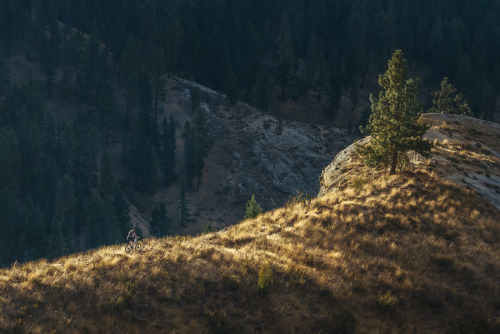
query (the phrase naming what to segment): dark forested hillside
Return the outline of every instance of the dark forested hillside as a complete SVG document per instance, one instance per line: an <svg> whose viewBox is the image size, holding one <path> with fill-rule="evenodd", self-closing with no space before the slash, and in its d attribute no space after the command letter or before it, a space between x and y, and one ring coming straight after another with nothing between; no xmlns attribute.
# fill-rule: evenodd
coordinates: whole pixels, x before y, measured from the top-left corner
<svg viewBox="0 0 500 334"><path fill-rule="evenodd" d="M1 215L0 266L15 261L25 261L43 257L52 257L115 242L122 239L130 225L127 206L113 176L108 153L100 145L96 130L86 126L70 125L54 120L53 116L47 111L43 100L40 96L41 89L33 84L12 87L7 94L0 94L0 209Z"/></svg>
<svg viewBox="0 0 500 334"><path fill-rule="evenodd" d="M360 99L369 93L369 86L385 68L388 58L396 48L404 50L412 71L424 73L424 86L434 91L446 75L464 95L476 116L491 120L499 120L500 73L500 0L437 0L280 0L276 1L254 0L0 0L0 204L2 235L0 239L0 265L89 248L118 240L129 226L124 200L112 169L107 147L112 138L120 135L122 159L131 176L130 184L142 193L153 193L159 185L172 185L182 176L175 175L176 119L159 119L165 97L165 82L167 74L188 78L225 93L231 102L241 99L263 110L273 111L270 105L299 99L312 92L321 107L308 112L311 119L344 119L343 126L360 123ZM209 142L201 113L193 124L176 124L185 129L187 183L195 189L199 183ZM38 65L44 81L14 79L9 67L9 59L20 57ZM78 118L67 123L47 111L46 99L70 102L78 111ZM196 103L194 91L192 97L194 111Z"/></svg>
<svg viewBox="0 0 500 334"><path fill-rule="evenodd" d="M159 82L158 75L165 71L190 77L210 87L225 91L231 98L240 98L266 109L272 86L282 100L297 97L312 89L330 100L324 113L331 117L335 116L340 105L341 96L346 95L355 105L366 80L375 79L396 47L403 50L415 68L421 65L432 71L430 86L437 88L444 75L457 85L471 103L473 111L484 118L493 119L500 90L500 2L496 0L465 1L394 0L281 0L277 1L251 0L226 1L142 0L64 0L26 1L6 0L2 3L0 25L2 47L7 53L22 48L29 56L39 58L44 65L49 86L53 84L54 66L66 68L66 81L81 67L86 67L82 74L92 76L87 71L97 69L83 59L75 59L83 39L74 36L68 39L71 26L91 36L89 42L100 40L113 58L112 69L123 83L139 71L149 77L155 89ZM66 28L58 30L63 23Z"/></svg>

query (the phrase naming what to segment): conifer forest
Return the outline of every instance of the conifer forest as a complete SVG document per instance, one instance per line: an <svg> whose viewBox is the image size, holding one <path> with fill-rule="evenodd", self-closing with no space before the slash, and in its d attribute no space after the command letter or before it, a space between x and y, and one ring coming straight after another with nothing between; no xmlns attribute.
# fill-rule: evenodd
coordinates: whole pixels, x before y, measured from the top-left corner
<svg viewBox="0 0 500 334"><path fill-rule="evenodd" d="M167 77L186 78L223 93L232 101L240 100L271 114L270 105L275 101L293 101L313 90L326 106L313 118L333 122L338 118L348 119L352 129L364 124L362 115L353 113L363 91L387 68L387 61L396 49L403 49L412 75L423 77L423 88L435 91L445 76L454 84L468 101L473 116L498 122L500 110L500 0L486 0L189 0L0 0L0 266L45 257L49 258L123 241L131 226L127 203L108 148L111 140L121 141L120 161L131 175L128 184L140 193L153 194L158 187L165 187L186 180L186 191L197 191L207 155L211 145L204 115L200 112L193 121L178 125L175 117L166 117L160 123L161 104L165 99L165 81ZM16 81L8 60L19 55L38 64L44 80ZM81 112L82 116L70 121L53 114L47 106L49 99L69 101ZM186 147L184 175L176 175L176 127L180 127ZM155 235L165 235L169 221L164 207L159 206L154 210L152 228ZM425 94L426 103L432 103L431 94ZM196 102L196 91L192 91L193 109Z"/></svg>

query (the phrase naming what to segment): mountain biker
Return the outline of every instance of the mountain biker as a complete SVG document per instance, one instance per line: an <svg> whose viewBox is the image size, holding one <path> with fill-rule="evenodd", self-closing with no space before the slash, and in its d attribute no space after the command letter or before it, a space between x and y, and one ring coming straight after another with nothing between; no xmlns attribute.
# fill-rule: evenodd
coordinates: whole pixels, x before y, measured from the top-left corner
<svg viewBox="0 0 500 334"><path fill-rule="evenodd" d="M134 245L132 244L136 241L135 240L139 238L137 234L136 233L135 229L131 229L133 230L130 230L128 234L127 239L129 241L130 245Z"/></svg>

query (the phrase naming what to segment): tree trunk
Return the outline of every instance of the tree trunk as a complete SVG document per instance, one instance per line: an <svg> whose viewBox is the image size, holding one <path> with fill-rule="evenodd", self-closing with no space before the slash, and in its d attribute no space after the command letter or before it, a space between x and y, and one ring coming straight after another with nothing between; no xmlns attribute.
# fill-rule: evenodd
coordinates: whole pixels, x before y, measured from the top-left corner
<svg viewBox="0 0 500 334"><path fill-rule="evenodd" d="M396 171L398 157L398 153L396 148L393 148L392 161L391 168L389 174L390 175L394 175Z"/></svg>

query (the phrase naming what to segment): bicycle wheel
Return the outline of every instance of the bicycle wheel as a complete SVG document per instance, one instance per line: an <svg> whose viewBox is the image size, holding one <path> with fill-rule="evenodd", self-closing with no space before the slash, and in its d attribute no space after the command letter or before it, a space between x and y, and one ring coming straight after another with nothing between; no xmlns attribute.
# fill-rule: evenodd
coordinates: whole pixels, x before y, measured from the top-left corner
<svg viewBox="0 0 500 334"><path fill-rule="evenodd" d="M127 245L126 244L125 249L126 253L131 253L133 249L132 244L131 246L128 242Z"/></svg>
<svg viewBox="0 0 500 334"><path fill-rule="evenodd" d="M135 250L135 251L140 252L142 249L142 242L138 241L137 243L136 241Z"/></svg>

